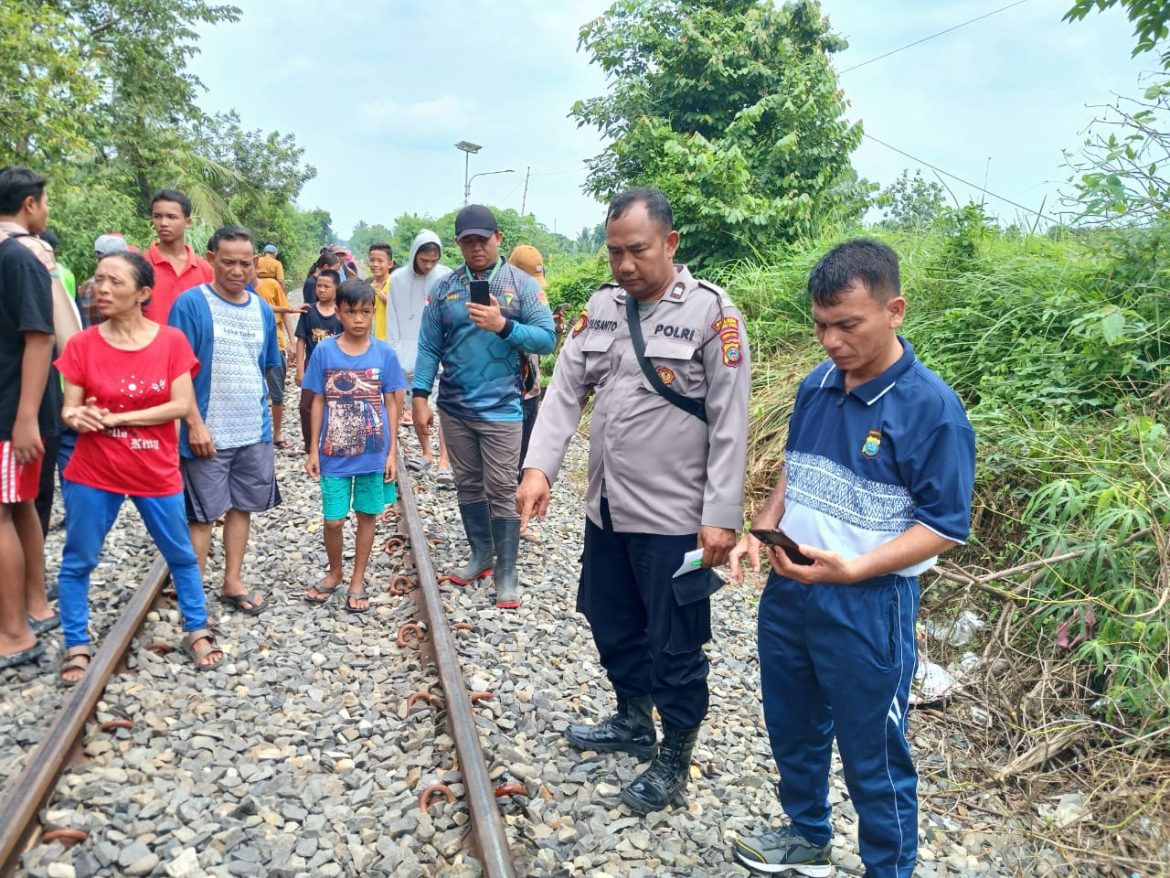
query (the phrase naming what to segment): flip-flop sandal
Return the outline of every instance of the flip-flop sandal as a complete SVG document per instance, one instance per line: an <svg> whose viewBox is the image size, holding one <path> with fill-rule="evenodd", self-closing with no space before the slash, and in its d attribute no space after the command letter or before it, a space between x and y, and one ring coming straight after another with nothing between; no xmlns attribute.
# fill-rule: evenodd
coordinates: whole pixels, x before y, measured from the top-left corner
<svg viewBox="0 0 1170 878"><path fill-rule="evenodd" d="M261 602L262 596L254 592L249 594L235 595L220 594L218 601L239 612L249 615L258 615L268 610L268 601ZM253 605L250 607L243 606L245 603Z"/></svg>
<svg viewBox="0 0 1170 878"><path fill-rule="evenodd" d="M323 587L321 583L325 581L321 579L318 583L311 587L311 591L316 591L318 595L314 596L307 591L303 596L305 602L316 605L322 605L328 602L336 591L341 587L341 583L330 588Z"/></svg>
<svg viewBox="0 0 1170 878"><path fill-rule="evenodd" d="M71 687L83 680L92 662L92 653L89 646L83 645L69 648L66 652L59 673L59 682L62 687ZM82 676L75 679L65 679L64 674L70 671L83 671Z"/></svg>
<svg viewBox="0 0 1170 878"><path fill-rule="evenodd" d="M5 669L35 662L42 656L47 646L42 642L38 641L32 647L7 656L0 656L0 669Z"/></svg>
<svg viewBox="0 0 1170 878"><path fill-rule="evenodd" d="M56 628L60 626L60 618L59 614L54 614L47 618L42 620L36 620L30 616L28 619L29 626L33 633L38 636Z"/></svg>
<svg viewBox="0 0 1170 878"><path fill-rule="evenodd" d="M368 594L364 590L356 592L347 592L346 599L346 610L355 614L363 614L368 612L370 606ZM363 599L367 601L366 606L361 608L353 606L353 601Z"/></svg>
<svg viewBox="0 0 1170 878"><path fill-rule="evenodd" d="M190 659L198 672L208 672L218 667L226 657L222 649L217 646L213 634L207 629L198 629L187 634L184 638L181 645L182 650ZM203 664L204 658L219 653L219 659L208 664ZM197 650L194 646L201 641L206 641L205 649Z"/></svg>
<svg viewBox="0 0 1170 878"><path fill-rule="evenodd" d="M289 443L285 440L276 440L274 439L272 443L274 447L278 448L282 450L288 447Z"/></svg>

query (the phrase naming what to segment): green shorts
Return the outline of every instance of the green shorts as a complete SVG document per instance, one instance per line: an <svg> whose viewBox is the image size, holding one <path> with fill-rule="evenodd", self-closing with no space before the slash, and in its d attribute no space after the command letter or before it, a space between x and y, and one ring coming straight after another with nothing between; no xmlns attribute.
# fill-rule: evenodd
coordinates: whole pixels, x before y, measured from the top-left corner
<svg viewBox="0 0 1170 878"><path fill-rule="evenodd" d="M383 473L369 473L352 476L334 477L322 476L320 482L324 520L331 521L346 519L351 506L355 512L372 515L380 515L388 502L397 502L396 483L384 482Z"/></svg>

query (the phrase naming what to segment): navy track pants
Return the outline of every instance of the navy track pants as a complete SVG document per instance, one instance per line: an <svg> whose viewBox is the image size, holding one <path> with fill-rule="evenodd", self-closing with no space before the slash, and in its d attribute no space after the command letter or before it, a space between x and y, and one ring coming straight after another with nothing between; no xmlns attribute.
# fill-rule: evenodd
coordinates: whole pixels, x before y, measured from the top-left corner
<svg viewBox="0 0 1170 878"><path fill-rule="evenodd" d="M918 580L893 575L851 586L801 584L771 572L758 610L758 638L764 713L772 750L781 777L778 788L781 805L795 828L813 844L827 844L832 834L828 788L833 737L837 740L849 793L859 818L859 848L868 878L912 878L917 848L917 778L905 734L909 692L917 657L915 625L919 601Z"/></svg>

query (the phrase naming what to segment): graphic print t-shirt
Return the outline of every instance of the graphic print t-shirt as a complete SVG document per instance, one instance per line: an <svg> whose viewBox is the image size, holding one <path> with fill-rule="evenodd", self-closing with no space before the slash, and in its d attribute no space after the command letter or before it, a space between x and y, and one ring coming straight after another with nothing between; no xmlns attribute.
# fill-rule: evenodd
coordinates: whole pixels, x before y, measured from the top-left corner
<svg viewBox="0 0 1170 878"><path fill-rule="evenodd" d="M295 331L296 337L305 340L305 353L306 365L310 362L317 345L324 340L341 334L343 329L340 319L334 314L327 316L321 314L316 304L313 304L308 311L302 314L299 319Z"/></svg>
<svg viewBox="0 0 1170 878"><path fill-rule="evenodd" d="M336 338L328 338L319 343L306 371L303 384L304 389L325 396L320 446L322 476L340 477L383 472L387 457L393 450L388 418L383 395L406 388L405 376L391 347L383 341L372 339L365 354L353 356L341 351Z"/></svg>
<svg viewBox="0 0 1170 878"><path fill-rule="evenodd" d="M139 411L163 404L171 400L171 385L178 376L199 370L199 364L184 334L171 326L160 326L157 336L144 348L134 351L118 349L103 339L97 325L73 336L56 362L57 368L70 383L83 387L85 397L96 397L96 406L115 412ZM75 451L63 474L71 481L112 492L134 496L167 496L182 491L176 430L173 421L157 425L117 427L79 435Z"/></svg>

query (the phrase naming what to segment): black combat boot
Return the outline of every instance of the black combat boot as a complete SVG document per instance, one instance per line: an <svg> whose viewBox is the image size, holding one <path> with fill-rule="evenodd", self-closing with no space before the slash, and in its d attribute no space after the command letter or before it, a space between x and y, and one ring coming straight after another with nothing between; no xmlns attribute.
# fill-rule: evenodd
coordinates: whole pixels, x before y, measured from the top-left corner
<svg viewBox="0 0 1170 878"><path fill-rule="evenodd" d="M520 520L516 518L492 518L491 527L495 550L494 580L496 588L496 607L506 609L514 609L520 606L520 600L516 567L520 528Z"/></svg>
<svg viewBox="0 0 1170 878"><path fill-rule="evenodd" d="M460 505L460 512L471 552L471 558L467 565L456 573L450 575L451 580L460 585L467 585L481 578L492 574L494 553L491 516L488 501L483 501Z"/></svg>
<svg viewBox="0 0 1170 878"><path fill-rule="evenodd" d="M652 758L657 752L657 736L652 714L653 704L650 696L625 696L617 694L617 712L609 718L597 724L571 724L565 732L565 736L569 743L577 749L604 752L626 752L641 758Z"/></svg>
<svg viewBox="0 0 1170 878"><path fill-rule="evenodd" d="M643 814L665 808L668 803L682 804L683 796L689 777L691 755L697 739L698 728L681 730L664 727L663 739L657 757L643 773L622 790L621 801L636 813Z"/></svg>

